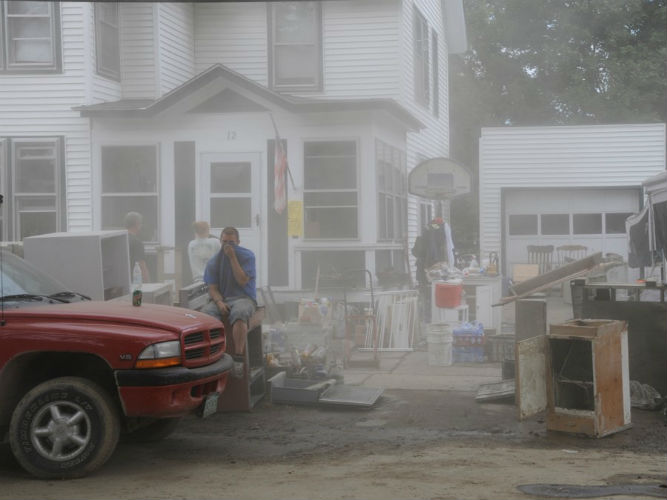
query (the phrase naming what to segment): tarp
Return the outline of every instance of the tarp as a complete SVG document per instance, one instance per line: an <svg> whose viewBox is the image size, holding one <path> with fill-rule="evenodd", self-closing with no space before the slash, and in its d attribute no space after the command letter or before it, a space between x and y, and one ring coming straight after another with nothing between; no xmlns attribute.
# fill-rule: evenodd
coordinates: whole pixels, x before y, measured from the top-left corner
<svg viewBox="0 0 667 500"><path fill-rule="evenodd" d="M641 212L626 219L626 233L628 235L629 253L628 265L633 268L652 266L662 258L663 260L667 254L667 171L650 178L643 182L647 196L647 204Z"/></svg>
<svg viewBox="0 0 667 500"><path fill-rule="evenodd" d="M628 266L632 268L648 267L652 265L652 250L653 246L652 237L652 231L650 231L650 204L647 204L640 213L631 216L627 218L625 224L629 242Z"/></svg>

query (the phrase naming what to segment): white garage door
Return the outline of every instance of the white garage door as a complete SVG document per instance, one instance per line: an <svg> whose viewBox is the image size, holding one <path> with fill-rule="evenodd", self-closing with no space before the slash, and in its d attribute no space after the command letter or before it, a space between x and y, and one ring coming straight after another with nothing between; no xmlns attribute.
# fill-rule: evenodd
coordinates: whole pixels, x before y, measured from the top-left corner
<svg viewBox="0 0 667 500"><path fill-rule="evenodd" d="M554 263L558 260L557 247L564 245L584 245L587 249L587 254L598 252L620 254L627 260L627 241L625 231L625 219L630 215L639 211L641 190L637 188L628 188L618 189L547 189L513 190L505 191L505 214L503 231L505 236L507 271L511 273L512 264L528 262L527 246L532 245L554 245Z"/></svg>

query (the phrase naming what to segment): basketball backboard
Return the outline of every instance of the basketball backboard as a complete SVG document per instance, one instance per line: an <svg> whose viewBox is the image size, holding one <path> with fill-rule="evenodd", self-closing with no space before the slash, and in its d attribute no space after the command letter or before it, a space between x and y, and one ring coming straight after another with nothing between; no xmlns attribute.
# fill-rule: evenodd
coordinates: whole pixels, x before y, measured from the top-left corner
<svg viewBox="0 0 667 500"><path fill-rule="evenodd" d="M450 159L441 157L424 160L413 168L408 177L408 189L411 194L434 200L450 199L471 192L471 175L467 169Z"/></svg>

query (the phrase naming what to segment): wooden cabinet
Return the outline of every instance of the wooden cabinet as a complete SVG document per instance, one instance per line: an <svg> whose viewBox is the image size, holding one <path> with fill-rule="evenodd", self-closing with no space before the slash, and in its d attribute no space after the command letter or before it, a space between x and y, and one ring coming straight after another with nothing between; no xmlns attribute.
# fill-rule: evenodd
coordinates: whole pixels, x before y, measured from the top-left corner
<svg viewBox="0 0 667 500"><path fill-rule="evenodd" d="M23 242L24 258L36 267L58 280L70 290L86 295L96 300L108 300L128 294L130 290L130 280L128 234L124 229L105 231L74 233L55 233L26 237Z"/></svg>
<svg viewBox="0 0 667 500"><path fill-rule="evenodd" d="M626 322L607 320L573 320L562 324L551 325L548 337L547 376L547 429L584 434L600 437L628 428L631 424L628 360L628 343Z"/></svg>
<svg viewBox="0 0 667 500"><path fill-rule="evenodd" d="M600 437L631 427L631 418L629 382L627 325L622 320L570 320L562 324L551 325L549 335L539 335L517 342L516 385L518 410L521 419L546 409L547 429L557 431Z"/></svg>

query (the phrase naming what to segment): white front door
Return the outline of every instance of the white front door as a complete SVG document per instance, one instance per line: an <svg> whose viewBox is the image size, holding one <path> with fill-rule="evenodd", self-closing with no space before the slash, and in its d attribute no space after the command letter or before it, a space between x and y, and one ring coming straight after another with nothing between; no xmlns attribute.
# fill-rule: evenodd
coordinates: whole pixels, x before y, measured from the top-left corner
<svg viewBox="0 0 667 500"><path fill-rule="evenodd" d="M200 211L203 219L209 221L212 232L218 237L225 226L234 226L239 230L240 245L254 251L256 259L257 287L262 286L263 282L261 248L260 158L259 153L203 153L201 158L200 185Z"/></svg>

